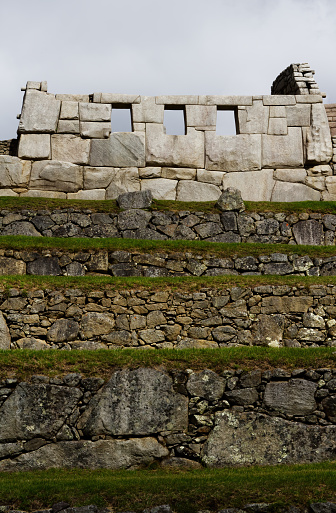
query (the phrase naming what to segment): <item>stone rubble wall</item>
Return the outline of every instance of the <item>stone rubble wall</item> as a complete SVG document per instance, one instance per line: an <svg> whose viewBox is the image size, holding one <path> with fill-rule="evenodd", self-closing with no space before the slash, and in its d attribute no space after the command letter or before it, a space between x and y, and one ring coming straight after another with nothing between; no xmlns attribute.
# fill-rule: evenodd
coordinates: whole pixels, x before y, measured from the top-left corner
<svg viewBox="0 0 336 513"><path fill-rule="evenodd" d="M276 464L315 463L336 459L336 371L329 369L296 369L292 371L277 369L262 371L223 370L217 373L207 369L195 372L191 369L166 371L150 368L126 369L114 370L109 379L84 378L74 373L62 377L33 376L29 382L19 382L14 378L4 379L0 385L0 471L22 471L55 468L88 468L131 469L157 462L164 468L174 467L189 468Z"/></svg>
<svg viewBox="0 0 336 513"><path fill-rule="evenodd" d="M18 209L14 211L4 209L0 211L0 235L17 235L54 237L115 238L158 240L203 240L211 242L234 243L275 243L326 246L335 245L336 214L309 213L239 212L227 211L220 213L210 213L194 211L159 211L139 209L133 209L116 213L93 212L88 209L72 208L49 210L38 210Z"/></svg>
<svg viewBox="0 0 336 513"><path fill-rule="evenodd" d="M329 124L332 141L333 151L333 155L332 162L335 167L336 161L336 104L327 104L325 106Z"/></svg>
<svg viewBox="0 0 336 513"><path fill-rule="evenodd" d="M192 348L212 348L237 346L302 347L336 346L336 284L303 286L275 285L242 286L216 285L201 288L198 292L177 292L174 285L167 284L165 290L150 291L141 289L126 289L121 285L113 284L117 290L94 290L87 292L77 289L36 290L30 291L12 289L0 293L0 349L111 349L134 348L142 349L157 348L179 349Z"/></svg>
<svg viewBox="0 0 336 513"><path fill-rule="evenodd" d="M0 155L7 155L16 156L17 154L17 139L10 139L12 140L8 140L0 141Z"/></svg>
<svg viewBox="0 0 336 513"><path fill-rule="evenodd" d="M160 96L150 97L137 95L98 93L87 95L51 94L46 92L46 83L27 82L19 125L18 157L0 155L0 195L89 199L115 199L120 193L150 189L156 199L191 201L217 200L224 189L234 187L240 189L244 200L273 201L334 200L336 196L336 181L331 164L333 154L329 125L321 94L307 75L305 79L309 85L309 94L302 94L303 88L292 94L248 96ZM178 107L184 110L186 135L165 135L164 110ZM111 116L112 108L130 108L133 132L111 132ZM216 135L217 110L231 110L236 120L237 135L227 136Z"/></svg>
<svg viewBox="0 0 336 513"><path fill-rule="evenodd" d="M273 83L271 89L271 95L278 95L282 94L284 95L293 94L297 95L299 94L303 95L310 94L321 94L319 87L314 79L315 71L311 69L308 63L304 63L300 64L292 64L279 74Z"/></svg>

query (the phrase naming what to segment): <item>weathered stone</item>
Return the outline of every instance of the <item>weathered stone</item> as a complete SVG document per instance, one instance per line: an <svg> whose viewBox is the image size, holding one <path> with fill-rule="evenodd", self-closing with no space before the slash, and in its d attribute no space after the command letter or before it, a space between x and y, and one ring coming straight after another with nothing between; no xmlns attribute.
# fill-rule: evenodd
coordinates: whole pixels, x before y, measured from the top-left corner
<svg viewBox="0 0 336 513"><path fill-rule="evenodd" d="M81 166L66 162L45 160L47 161L33 162L30 184L30 189L44 189L52 191L69 192L76 192L83 187L83 170Z"/></svg>
<svg viewBox="0 0 336 513"><path fill-rule="evenodd" d="M80 327L82 336L85 339L107 334L111 332L115 324L113 314L101 313L93 312L89 312L84 314L82 318Z"/></svg>
<svg viewBox="0 0 336 513"><path fill-rule="evenodd" d="M68 193L67 195L67 199L89 200L105 200L106 193L105 189L92 189L88 190L81 190L75 193Z"/></svg>
<svg viewBox="0 0 336 513"><path fill-rule="evenodd" d="M125 369L115 372L109 382L90 402L87 410L79 420L78 427L88 436L104 434L109 435L145 435L170 430L186 430L188 419L188 402L187 398L173 391L171 378L166 374L158 370L147 368L141 368L134 370Z"/></svg>
<svg viewBox="0 0 336 513"><path fill-rule="evenodd" d="M308 308L312 306L313 302L313 298L309 296L289 297L275 296L268 297L264 297L262 300L262 313L268 314L273 313L278 313L282 314L287 313L304 313L308 311Z"/></svg>
<svg viewBox="0 0 336 513"><path fill-rule="evenodd" d="M271 417L256 413L249 413L235 414L231 412L224 412L217 415L216 424L206 443L202 452L203 463L210 467L220 467L231 466L277 464L309 463L327 461L334 457L336 451L335 436L336 426L309 426L304 424L290 422L281 418Z"/></svg>
<svg viewBox="0 0 336 513"><path fill-rule="evenodd" d="M264 105L273 106L280 106L295 105L296 103L296 99L294 95L265 95L262 97L263 103Z"/></svg>
<svg viewBox="0 0 336 513"><path fill-rule="evenodd" d="M79 326L77 322L73 320L69 319L60 319L55 321L48 331L47 336L48 340L56 343L65 342L70 340L74 340L77 336L79 332Z"/></svg>
<svg viewBox="0 0 336 513"><path fill-rule="evenodd" d="M286 118L270 118L269 121L268 129L267 133L270 135L288 135L287 122Z"/></svg>
<svg viewBox="0 0 336 513"><path fill-rule="evenodd" d="M58 431L64 423L65 419L70 415L81 397L82 393L78 388L45 384L30 384L22 382L17 386L13 392L4 403L0 409L0 441L6 441L29 440L38 436L49 439L56 435Z"/></svg>
<svg viewBox="0 0 336 513"><path fill-rule="evenodd" d="M22 161L19 158L5 155L0 155L0 187L14 187L27 186L30 178L31 166L31 162L27 161L28 162Z"/></svg>
<svg viewBox="0 0 336 513"><path fill-rule="evenodd" d="M110 184L106 190L106 199L115 199L121 194L129 192L133 192L140 191L140 183L138 169L136 168L115 168L111 171L112 177Z"/></svg>
<svg viewBox="0 0 336 513"><path fill-rule="evenodd" d="M275 184L271 198L271 201L280 202L286 202L309 201L320 201L320 192L300 183L290 183L277 181Z"/></svg>
<svg viewBox="0 0 336 513"><path fill-rule="evenodd" d="M249 171L261 169L261 135L242 134L234 136L221 136L217 135L213 132L207 132L205 136L206 162L206 169L218 171L224 171L228 172L239 171Z"/></svg>
<svg viewBox="0 0 336 513"><path fill-rule="evenodd" d="M111 121L111 105L105 104L87 103L79 102L79 117L80 121L92 121L96 122L103 121Z"/></svg>
<svg viewBox="0 0 336 513"><path fill-rule="evenodd" d="M136 166L137 167L141 167L145 166L145 148L143 140L137 135L133 133L112 133L108 139L93 139L91 142L91 149L89 162L90 166L128 167Z"/></svg>
<svg viewBox="0 0 336 513"><path fill-rule="evenodd" d="M50 349L50 347L45 341L38 339L34 337L25 337L16 341L17 346L21 349L36 350L45 350Z"/></svg>
<svg viewBox="0 0 336 513"><path fill-rule="evenodd" d="M232 187L233 188L240 189L243 201L270 201L275 182L273 178L273 170L263 169L259 171L243 172L245 173L237 172L227 173L223 179L223 187L226 188ZM257 182L258 187L255 186Z"/></svg>
<svg viewBox="0 0 336 513"><path fill-rule="evenodd" d="M301 168L297 169L276 169L274 172L274 178L277 180L286 182L297 183L305 183L306 175L307 177L307 171L304 169L299 169Z"/></svg>
<svg viewBox="0 0 336 513"><path fill-rule="evenodd" d="M6 321L1 311L0 314L0 349L2 350L6 350L10 349L11 342L11 338L9 330Z"/></svg>
<svg viewBox="0 0 336 513"><path fill-rule="evenodd" d="M133 192L125 193L118 196L117 201L120 208L125 210L132 209L143 209L151 207L153 197L150 190L144 190L146 191Z"/></svg>
<svg viewBox="0 0 336 513"><path fill-rule="evenodd" d="M164 167L159 169L161 169L161 177L164 178L172 180L195 180L196 178L196 169L186 168L178 168Z"/></svg>
<svg viewBox="0 0 336 513"><path fill-rule="evenodd" d="M318 164L323 163L329 164L333 154L332 148L332 144L328 120L325 108L323 104L313 104L311 114L312 114L311 125L310 127L306 129L306 163Z"/></svg>
<svg viewBox="0 0 336 513"><path fill-rule="evenodd" d="M107 103L114 104L112 103L121 104L137 104L141 102L141 98L140 95L134 94L128 94L108 93L101 93L101 100L100 98L101 103Z"/></svg>
<svg viewBox="0 0 336 513"><path fill-rule="evenodd" d="M232 106L232 107L237 106L252 106L252 96L234 95L227 95L223 96L219 95L201 95L198 97L194 97L198 99L198 101L192 103L197 103L201 105ZM190 103L187 100L186 103Z"/></svg>
<svg viewBox="0 0 336 513"><path fill-rule="evenodd" d="M77 120L60 120L58 124L57 131L57 133L64 134L79 134L80 130L79 125L79 121Z"/></svg>
<svg viewBox="0 0 336 513"><path fill-rule="evenodd" d="M314 395L317 389L317 384L307 380L301 379L292 379L287 382L273 382L267 383L264 395L263 407L269 409L290 415L302 416L311 414L316 408L316 403L314 397Z"/></svg>
<svg viewBox="0 0 336 513"><path fill-rule="evenodd" d="M284 316L280 315L270 315L260 314L257 319L258 322L255 325L253 331L254 343L257 345L261 345L273 347L277 347L282 346L283 333L284 329Z"/></svg>
<svg viewBox="0 0 336 513"><path fill-rule="evenodd" d="M204 127L215 126L217 121L217 110L216 106L191 105L186 105L186 123L188 127Z"/></svg>
<svg viewBox="0 0 336 513"><path fill-rule="evenodd" d="M18 154L18 158L35 159L49 159L51 150L50 145L50 134L22 134L19 139Z"/></svg>
<svg viewBox="0 0 336 513"><path fill-rule="evenodd" d="M130 469L148 465L157 459L166 457L170 452L154 438L146 438L123 440L100 440L96 442L86 441L67 441L45 445L36 451L27 453L16 458L1 460L0 467L0 471L14 471L43 470L51 468L62 468L66 465L69 468L80 468L97 469L104 468L112 470L121 469Z"/></svg>
<svg viewBox="0 0 336 513"><path fill-rule="evenodd" d="M80 122L79 127L79 131L81 136L85 138L92 138L105 139L109 137L111 133L111 122L89 122Z"/></svg>
<svg viewBox="0 0 336 513"><path fill-rule="evenodd" d="M233 327L229 326L219 326L212 330L212 334L214 339L218 342L227 342L231 340L236 336L237 332Z"/></svg>
<svg viewBox="0 0 336 513"><path fill-rule="evenodd" d="M301 128L295 127L288 127L288 135L279 136L273 135L262 135L262 158L261 163L263 168L283 168L303 166L303 156L302 133Z"/></svg>
<svg viewBox="0 0 336 513"><path fill-rule="evenodd" d="M301 104L290 106L286 106L287 125L289 126L306 126L306 127L310 126L311 120L311 105Z"/></svg>
<svg viewBox="0 0 336 513"><path fill-rule="evenodd" d="M61 161L70 162L76 164L87 164L89 156L90 148L90 141L81 138L75 135L70 135L66 134L62 135L58 134L51 135L51 156L52 160L57 161Z"/></svg>
<svg viewBox="0 0 336 513"><path fill-rule="evenodd" d="M225 189L216 203L216 207L223 211L233 211L237 210L237 211L241 212L245 210L245 206L242 198L240 190L232 187L228 187L230 188Z"/></svg>
<svg viewBox="0 0 336 513"><path fill-rule="evenodd" d="M193 470L200 469L203 467L202 466L199 462L185 458L173 457L171 457L167 459L162 461L161 466L161 467L165 469L182 470Z"/></svg>
<svg viewBox="0 0 336 513"><path fill-rule="evenodd" d="M177 180L173 180L162 178L158 178L154 179L142 179L141 184L141 191L150 191L152 194L154 199L163 200L176 200L176 189L178 182Z"/></svg>
<svg viewBox="0 0 336 513"><path fill-rule="evenodd" d="M132 118L134 123L159 123L163 124L164 118L164 105L158 105L155 101L155 97L141 96L141 103L132 105Z"/></svg>
<svg viewBox="0 0 336 513"><path fill-rule="evenodd" d="M242 388L244 389L239 389L231 391L226 392L224 397L232 404L242 406L252 405L258 401L259 396L257 390L254 388Z"/></svg>
<svg viewBox="0 0 336 513"><path fill-rule="evenodd" d="M323 409L327 416L328 420L334 423L336 422L336 395L332 395L322 400L322 403Z"/></svg>
<svg viewBox="0 0 336 513"><path fill-rule="evenodd" d="M190 128L187 135L166 135L163 129L163 125L151 123L146 125L146 162L150 165L159 165L183 167L198 168L204 168L204 137L203 133Z"/></svg>
<svg viewBox="0 0 336 513"><path fill-rule="evenodd" d="M27 274L36 275L51 275L56 276L62 274L61 268L60 268L58 260L56 257L42 257L27 263Z"/></svg>
<svg viewBox="0 0 336 513"><path fill-rule="evenodd" d="M44 132L51 133L56 132L57 125L60 109L61 102L55 99L55 96L47 93L28 90L25 95L18 130L19 133L40 132Z"/></svg>
<svg viewBox="0 0 336 513"><path fill-rule="evenodd" d="M198 169L197 172L197 181L202 182L213 184L219 186L221 186L223 178L225 174L225 173L217 171L210 171L203 169Z"/></svg>
<svg viewBox="0 0 336 513"><path fill-rule="evenodd" d="M0 275L21 275L26 274L26 264L22 260L18 260L13 258L4 257L0 257Z"/></svg>
<svg viewBox="0 0 336 513"><path fill-rule="evenodd" d="M62 101L61 108L60 119L71 120L78 120L79 118L79 106L78 102L74 101Z"/></svg>
<svg viewBox="0 0 336 513"><path fill-rule="evenodd" d="M323 226L318 221L310 219L305 221L300 221L293 226L292 230L297 244L306 245L323 245Z"/></svg>
<svg viewBox="0 0 336 513"><path fill-rule="evenodd" d="M166 178L170 178L167 176L163 176L161 167L146 167L144 168L139 168L139 177L142 178L162 178L160 177Z"/></svg>
<svg viewBox="0 0 336 513"><path fill-rule="evenodd" d="M267 133L268 126L269 112L269 107L263 105L263 102L259 100L254 100L252 106L248 106L243 109L238 109L239 131L242 134L256 134Z"/></svg>
<svg viewBox="0 0 336 513"><path fill-rule="evenodd" d="M223 395L225 387L225 380L217 374L210 370L206 369L200 372L191 374L188 380L187 385L187 389L190 394L196 396L204 398L208 401L212 401L220 399Z"/></svg>
<svg viewBox="0 0 336 513"><path fill-rule="evenodd" d="M33 224L27 221L18 221L8 225L3 229L2 234L5 235L16 235L37 236L41 236L41 235L35 228Z"/></svg>
<svg viewBox="0 0 336 513"><path fill-rule="evenodd" d="M150 212L138 209L131 209L120 213L118 216L118 225L121 230L135 230L141 228L145 228L151 218L151 214Z"/></svg>
<svg viewBox="0 0 336 513"><path fill-rule="evenodd" d="M218 200L221 194L221 190L215 185L197 182L186 180L178 182L176 200L179 201L214 201Z"/></svg>

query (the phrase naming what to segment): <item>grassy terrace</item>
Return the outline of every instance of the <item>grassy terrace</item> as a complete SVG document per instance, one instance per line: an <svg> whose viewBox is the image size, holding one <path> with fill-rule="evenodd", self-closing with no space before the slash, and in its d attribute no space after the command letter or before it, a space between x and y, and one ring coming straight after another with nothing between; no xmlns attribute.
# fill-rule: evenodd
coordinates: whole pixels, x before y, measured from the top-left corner
<svg viewBox="0 0 336 513"><path fill-rule="evenodd" d="M331 462L322 464L237 468L239 469L204 470L184 472L170 472L152 469L139 471L79 470L55 470L8 474L0 473L0 502L18 509L33 510L46 508L59 501L68 501L73 507L88 504L113 507L115 511L141 511L146 507L169 503L175 512L184 513L194 513L200 509L216 511L225 507L241 507L248 503L263 502L275 503L274 511L279 511L283 505L290 504L302 506L312 502L336 501L336 483L335 476L336 464Z"/></svg>
<svg viewBox="0 0 336 513"><path fill-rule="evenodd" d="M45 198L16 198L4 196L0 198L0 209L16 210L17 209L47 210L71 208L80 209L88 209L94 212L119 212L119 208L115 200L68 200ZM302 212L327 213L336 213L336 202L321 202L306 201L302 202L245 202L246 212L275 212L298 213ZM215 206L215 202L188 202L161 200L154 200L149 210L156 211L190 211L212 213L217 213L221 212Z"/></svg>

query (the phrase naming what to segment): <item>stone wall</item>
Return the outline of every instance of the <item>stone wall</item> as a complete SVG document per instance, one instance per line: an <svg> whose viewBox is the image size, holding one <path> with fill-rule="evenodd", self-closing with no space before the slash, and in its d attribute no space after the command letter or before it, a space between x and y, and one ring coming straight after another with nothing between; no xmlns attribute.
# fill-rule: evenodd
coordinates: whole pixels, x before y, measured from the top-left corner
<svg viewBox="0 0 336 513"><path fill-rule="evenodd" d="M262 371L222 370L219 374L206 369L199 372L174 370L168 371L149 368L115 370L105 383L101 378L83 378L78 374L69 374L61 378L49 378L45 376L33 376L30 382L19 382L13 378L2 381L0 387L0 471L23 471L56 467L105 468L114 469L139 467L156 461L164 467L198 468L202 465L212 467L320 462L336 458L336 371L328 369L298 370L288 371L280 369Z"/></svg>
<svg viewBox="0 0 336 513"><path fill-rule="evenodd" d="M231 211L212 213L193 211L165 211L134 209L112 213L94 212L88 209L72 208L49 210L18 209L14 210L0 210L0 235L20 235L54 237L89 237L93 238L104 237L158 240L205 240L211 242L236 243L273 243L334 246L335 242L336 214L308 213L237 212Z"/></svg>
<svg viewBox="0 0 336 513"><path fill-rule="evenodd" d="M5 155L16 156L17 154L17 139L12 139L10 140L0 141L0 155Z"/></svg>
<svg viewBox="0 0 336 513"><path fill-rule="evenodd" d="M36 290L30 291L12 289L0 293L0 315L1 349L83 349L162 348L180 349L189 348L211 348L253 345L275 347L301 347L336 346L336 284L303 286L275 285L261 285L249 287L222 285L203 287L197 292L176 291L174 284L167 283L165 290L149 291L142 288L127 289L114 285L117 290L104 289L87 292L77 289Z"/></svg>
<svg viewBox="0 0 336 513"><path fill-rule="evenodd" d="M319 87L314 79L315 71L311 69L308 63L304 63L300 64L292 64L282 71L272 84L271 91L271 95L278 95L282 94L286 95L291 94L299 95L314 94L321 94Z"/></svg>
<svg viewBox="0 0 336 513"><path fill-rule="evenodd" d="M151 189L155 199L190 201L217 200L223 189L233 186L241 190L243 199L259 201L335 200L336 179L330 164L333 156L330 131L321 93L304 65L301 78L310 88L299 88L289 94L238 96L148 96L101 93L86 95L48 94L45 82L27 82L18 132L19 136L18 157L0 157L0 194L88 199L115 199L121 192ZM186 135L165 135L164 111L181 108L185 117ZM111 111L116 108L128 109L132 117L132 132L111 132ZM217 110L231 110L236 120L236 135L224 136L216 134Z"/></svg>

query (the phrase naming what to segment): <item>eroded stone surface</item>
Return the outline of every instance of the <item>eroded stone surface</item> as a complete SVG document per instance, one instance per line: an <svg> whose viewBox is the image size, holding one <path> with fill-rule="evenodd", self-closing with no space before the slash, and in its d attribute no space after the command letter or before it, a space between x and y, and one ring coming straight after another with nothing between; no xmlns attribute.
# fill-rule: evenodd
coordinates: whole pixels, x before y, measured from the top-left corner
<svg viewBox="0 0 336 513"><path fill-rule="evenodd" d="M90 166L128 167L132 167L134 166L141 167L145 166L145 148L143 140L137 135L133 133L112 133L108 139L94 139L91 143L91 149L89 162Z"/></svg>
<svg viewBox="0 0 336 513"><path fill-rule="evenodd" d="M307 415L313 412L316 408L316 403L314 397L318 385L303 379L293 379L288 382L272 382L267 384L266 386L264 398L264 406L279 412L291 415Z"/></svg>

